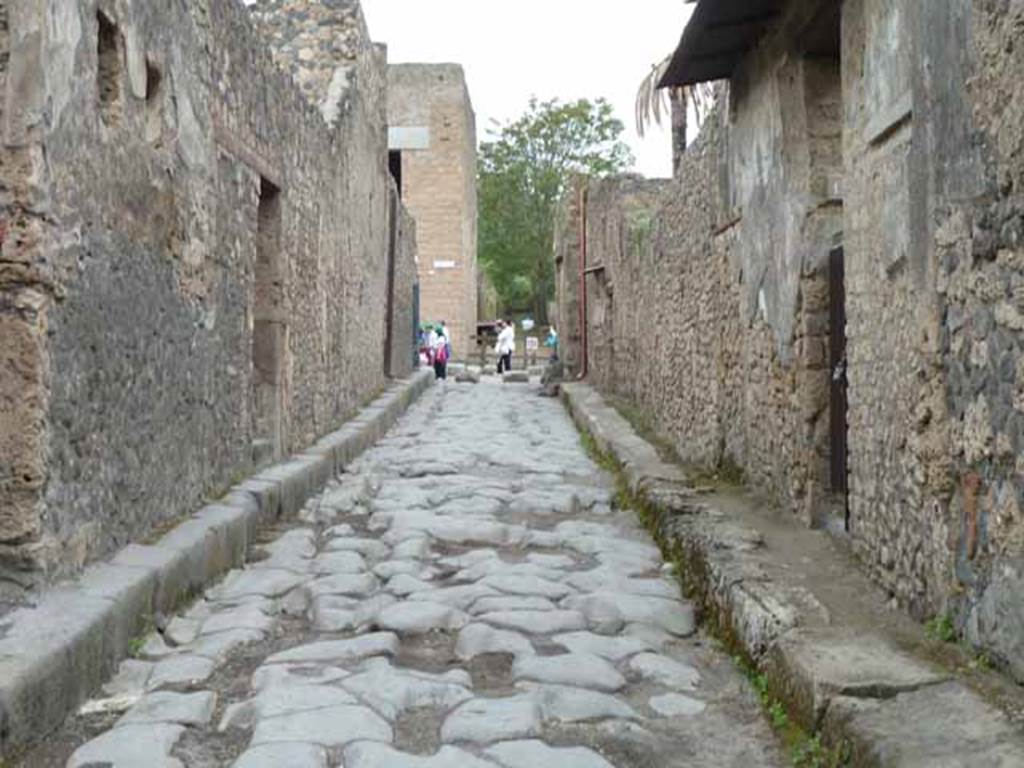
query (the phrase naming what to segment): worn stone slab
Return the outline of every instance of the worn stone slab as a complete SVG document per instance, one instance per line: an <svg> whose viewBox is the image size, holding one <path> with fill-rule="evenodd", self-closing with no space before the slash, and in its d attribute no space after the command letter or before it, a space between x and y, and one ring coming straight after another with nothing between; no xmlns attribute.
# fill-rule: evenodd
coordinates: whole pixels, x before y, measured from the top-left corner
<svg viewBox="0 0 1024 768"><path fill-rule="evenodd" d="M385 744L369 742L359 742L346 748L344 754L344 764L346 768L495 768L494 764L483 760L463 750L447 745L443 746L436 754L426 756L407 754Z"/></svg>
<svg viewBox="0 0 1024 768"><path fill-rule="evenodd" d="M526 655L517 657L513 665L512 674L516 680L531 680L543 683L559 684L610 692L618 691L626 685L626 680L610 662L596 655L577 653L568 653L554 656L532 656Z"/></svg>
<svg viewBox="0 0 1024 768"><path fill-rule="evenodd" d="M332 686L309 684L311 685L278 685L265 688L254 697L245 701L230 705L226 710L218 729L224 731L231 727L242 728L250 728L261 719L270 718L328 707L359 704L359 702L353 695L342 689Z"/></svg>
<svg viewBox="0 0 1024 768"><path fill-rule="evenodd" d="M232 768L327 768L328 764L327 753L323 747L315 744L294 742L284 742L280 743L270 743L253 747L246 751L232 764Z"/></svg>
<svg viewBox="0 0 1024 768"><path fill-rule="evenodd" d="M838 696L833 698L825 715L823 725L826 740L833 743L845 742L852 747L851 765L885 768L958 768L962 766L992 766L996 768L1024 765L1024 733L960 683L949 682L901 694L885 699Z"/></svg>
<svg viewBox="0 0 1024 768"><path fill-rule="evenodd" d="M521 740L502 742L486 749L483 754L505 768L540 768L545 765L560 768L614 768L614 766L594 751L583 747L552 747L539 740Z"/></svg>
<svg viewBox="0 0 1024 768"><path fill-rule="evenodd" d="M237 629L248 629L257 630L263 633L268 633L275 625L275 620L265 612L264 608L269 609L271 605L253 602L243 604L239 606L215 612L201 623L200 635L207 635Z"/></svg>
<svg viewBox="0 0 1024 768"><path fill-rule="evenodd" d="M949 679L949 674L898 650L882 638L841 629L799 629L788 633L777 642L769 653L766 666L772 684L799 713L803 721L819 725L832 698L837 695L882 698L936 684Z"/></svg>
<svg viewBox="0 0 1024 768"><path fill-rule="evenodd" d="M344 595L358 597L367 597L379 588L379 583L375 576L369 573L361 573L359 574L338 574L317 579L304 587L313 598L322 595Z"/></svg>
<svg viewBox="0 0 1024 768"><path fill-rule="evenodd" d="M281 597L304 582L307 577L289 570L266 568L251 569L232 571L224 581L206 593L209 599L215 601L231 601L253 596L273 598Z"/></svg>
<svg viewBox="0 0 1024 768"><path fill-rule="evenodd" d="M390 656L397 654L399 647L398 636L389 631L369 634L346 640L326 641L312 643L274 654L267 659L265 663L270 664L305 662L342 662L349 660L381 655Z"/></svg>
<svg viewBox="0 0 1024 768"><path fill-rule="evenodd" d="M265 664L257 668L252 675L251 685L254 691L259 692L272 687L283 686L330 685L350 675L351 671L336 666L314 663L297 663L291 664L284 663L280 664Z"/></svg>
<svg viewBox="0 0 1024 768"><path fill-rule="evenodd" d="M527 688L540 710L544 719L571 723L576 722L609 718L630 719L639 720L639 716L635 710L619 698L607 693L568 686L558 685L526 683L521 685Z"/></svg>
<svg viewBox="0 0 1024 768"><path fill-rule="evenodd" d="M247 629L235 629L202 636L184 649L188 653L212 659L216 665L223 663L231 653L246 645L258 642L264 639L265 634L259 630Z"/></svg>
<svg viewBox="0 0 1024 768"><path fill-rule="evenodd" d="M110 663L116 619L110 601L71 590L58 590L46 596L37 607L19 609L7 615L3 622L9 627L0 642L0 712L4 713L4 751L32 741L41 732L48 732L59 725L67 713L76 709L116 668Z"/></svg>
<svg viewBox="0 0 1024 768"><path fill-rule="evenodd" d="M213 673L216 668L215 659L189 654L176 654L163 659L154 665L146 684L146 690L151 691L156 690L164 686L195 686L207 680Z"/></svg>
<svg viewBox="0 0 1024 768"><path fill-rule="evenodd" d="M504 740L533 737L540 734L542 723L541 709L531 694L519 694L511 697L491 699L480 698L469 701L454 710L445 720L441 730L441 738L444 743L469 742L480 744L488 744Z"/></svg>
<svg viewBox="0 0 1024 768"><path fill-rule="evenodd" d="M580 611L586 616L588 621L599 626L606 624L610 618L618 614L624 622L646 624L658 627L677 636L685 637L693 634L696 630L696 618L692 604L682 601L649 596L629 595L613 592L597 592L586 595L569 597L561 603L564 608Z"/></svg>
<svg viewBox="0 0 1024 768"><path fill-rule="evenodd" d="M533 634L548 634L558 632L566 632L585 629L587 625L587 619L581 612L572 610L558 610L554 611L503 611L484 614L478 617L479 620L498 627L520 631Z"/></svg>
<svg viewBox="0 0 1024 768"><path fill-rule="evenodd" d="M490 653L508 653L516 656L523 655L531 655L535 653L532 643L524 636L514 631L498 629L488 625L479 623L473 623L463 628L459 633L455 648L456 657L464 661L469 660L477 656Z"/></svg>
<svg viewBox="0 0 1024 768"><path fill-rule="evenodd" d="M256 725L251 742L253 746L273 742L298 742L319 744L328 748L339 747L361 740L379 741L390 743L393 737L392 730L387 721L367 707L355 705L340 705L305 711L260 720Z"/></svg>
<svg viewBox="0 0 1024 768"><path fill-rule="evenodd" d="M216 696L213 692L180 693L159 691L147 694L118 721L117 726L157 724L174 724L196 726L204 726L210 722L216 703Z"/></svg>
<svg viewBox="0 0 1024 768"><path fill-rule="evenodd" d="M679 691L695 691L700 681L700 673L696 668L661 655L656 653L642 653L629 660L629 671L642 678Z"/></svg>
<svg viewBox="0 0 1024 768"><path fill-rule="evenodd" d="M415 708L429 707L447 710L474 697L468 687L471 683L468 673L458 670L438 675L396 668L382 658L369 661L366 670L348 677L340 684L348 691L356 695L392 722L404 711Z"/></svg>
<svg viewBox="0 0 1024 768"><path fill-rule="evenodd" d="M627 635L619 636L609 636L583 631L555 635L552 639L557 643L571 652L593 654L612 661L617 662L636 654L655 649L655 645L642 638Z"/></svg>
<svg viewBox="0 0 1024 768"><path fill-rule="evenodd" d="M166 613L171 613L189 592L192 577L189 571L189 561L185 552L158 546L147 546L132 544L119 551L112 560L112 564L151 569L156 579L153 609Z"/></svg>
<svg viewBox="0 0 1024 768"><path fill-rule="evenodd" d="M169 724L135 725L115 728L78 748L67 762L66 768L95 768L100 765L109 768L183 768L183 764L169 755L185 730L184 726Z"/></svg>

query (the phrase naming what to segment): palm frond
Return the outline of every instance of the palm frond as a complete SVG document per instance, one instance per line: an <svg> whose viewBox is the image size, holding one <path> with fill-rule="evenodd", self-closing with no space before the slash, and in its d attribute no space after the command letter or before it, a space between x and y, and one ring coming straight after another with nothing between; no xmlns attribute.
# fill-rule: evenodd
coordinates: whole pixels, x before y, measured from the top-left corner
<svg viewBox="0 0 1024 768"><path fill-rule="evenodd" d="M635 107L636 129L642 139L650 125L662 125L663 118L671 116L671 101L676 98L686 108L693 108L698 129L714 104L715 96L712 84L703 83L692 86L658 88L658 84L667 71L672 58L670 54L659 62L652 65L649 73L641 82L637 92Z"/></svg>

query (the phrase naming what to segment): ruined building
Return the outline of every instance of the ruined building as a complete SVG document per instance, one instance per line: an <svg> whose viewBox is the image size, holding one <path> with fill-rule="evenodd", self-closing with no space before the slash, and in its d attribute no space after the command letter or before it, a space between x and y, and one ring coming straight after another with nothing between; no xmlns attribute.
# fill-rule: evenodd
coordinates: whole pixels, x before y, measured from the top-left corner
<svg viewBox="0 0 1024 768"><path fill-rule="evenodd" d="M0 240L0 594L9 595L62 576L192 510L262 462L297 451L337 426L391 377L409 373L413 360L414 229L388 176L385 52L370 43L358 1L194 0L184 3L4 0L0 4L0 132Z"/></svg>
<svg viewBox="0 0 1024 768"><path fill-rule="evenodd" d="M604 390L632 400L666 433L684 460L703 465L739 464L750 483L809 524L841 529L870 575L918 618L949 615L961 636L1024 681L1024 154L1024 50L1019 44L1024 6L983 0L884 1L880 0L700 0L661 85L675 87L720 80L718 106L684 155L671 182L621 178L581 186L568 200L557 253L562 333L567 361Z"/></svg>
<svg viewBox="0 0 1024 768"><path fill-rule="evenodd" d="M419 317L426 322L446 321L452 336L453 354L461 359L471 352L477 318L478 296L476 167L476 137L475 118L462 67L455 64L398 64L388 67L388 103L390 168L400 187L402 199L417 222L418 266L420 289Z"/></svg>

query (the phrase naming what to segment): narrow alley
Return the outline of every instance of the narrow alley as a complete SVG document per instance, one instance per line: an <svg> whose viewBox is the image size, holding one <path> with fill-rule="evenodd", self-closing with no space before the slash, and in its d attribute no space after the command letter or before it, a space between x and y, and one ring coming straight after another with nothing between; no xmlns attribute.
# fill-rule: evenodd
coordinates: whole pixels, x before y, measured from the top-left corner
<svg viewBox="0 0 1024 768"><path fill-rule="evenodd" d="M538 397L536 385L510 385L486 376L479 386L449 383L433 387L376 446L309 502L294 527L268 532L246 568L233 571L178 617L158 617L159 631L149 635L100 695L21 765L40 766L290 766L505 768L626 768L683 766L751 768L784 764L756 697L727 654L695 625L695 615L632 511L613 508L613 479L588 458L575 428L559 401Z"/></svg>

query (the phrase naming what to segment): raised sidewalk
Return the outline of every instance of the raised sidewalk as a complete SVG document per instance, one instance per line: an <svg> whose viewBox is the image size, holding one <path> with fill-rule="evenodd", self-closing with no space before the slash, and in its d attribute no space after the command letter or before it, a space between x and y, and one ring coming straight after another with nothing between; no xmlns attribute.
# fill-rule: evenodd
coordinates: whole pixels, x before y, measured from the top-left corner
<svg viewBox="0 0 1024 768"><path fill-rule="evenodd" d="M170 613L226 571L242 565L260 527L292 516L339 471L377 441L434 380L433 370L422 370L393 384L355 417L305 451L259 473L232 488L222 499L205 507L149 545L128 545L109 562L93 565L77 581L61 584L43 595L36 606L18 609L0 620L0 757L7 756L53 731L117 669L118 663L128 655L131 641L145 629L155 613Z"/></svg>
<svg viewBox="0 0 1024 768"><path fill-rule="evenodd" d="M827 535L800 527L795 521L758 507L754 498L739 493L705 492L692 487L682 467L663 461L655 448L639 436L627 420L587 384L565 384L563 399L580 429L590 434L600 449L617 461L666 557L679 565L684 585L701 608L704 619L733 650L747 657L767 676L770 691L804 729L820 735L825 744L848 752L851 766L878 768L1009 768L1024 765L1024 736L1020 689L990 672L966 673L962 649L927 641L921 627L893 608Z"/></svg>

